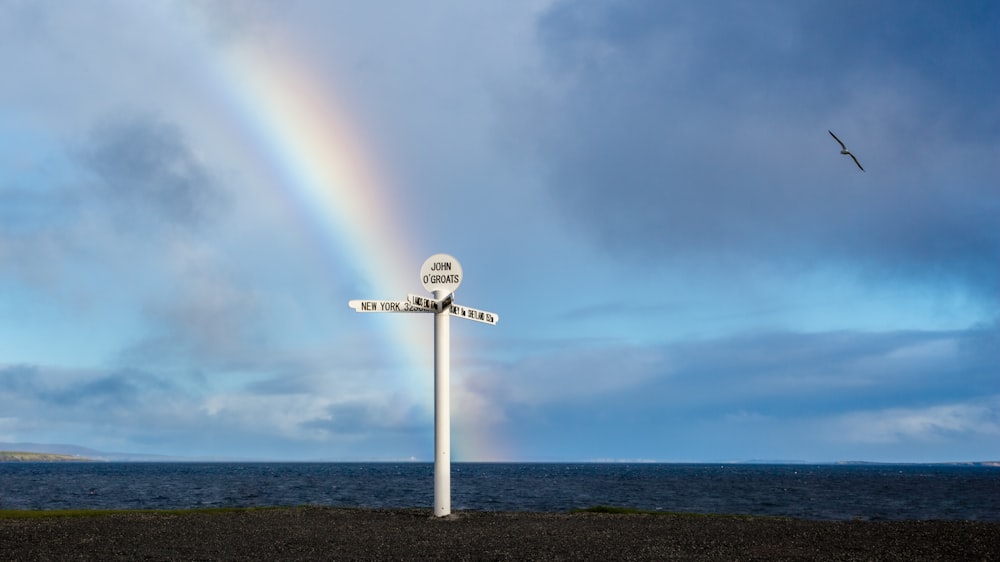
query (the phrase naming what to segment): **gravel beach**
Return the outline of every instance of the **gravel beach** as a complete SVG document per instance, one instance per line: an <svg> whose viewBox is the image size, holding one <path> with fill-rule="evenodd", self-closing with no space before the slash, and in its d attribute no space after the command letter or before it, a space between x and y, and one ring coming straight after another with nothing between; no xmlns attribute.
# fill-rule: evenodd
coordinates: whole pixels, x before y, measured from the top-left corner
<svg viewBox="0 0 1000 562"><path fill-rule="evenodd" d="M873 522L861 521L810 521L760 517L637 514L458 512L446 518L433 518L431 510L382 510L307 507L209 512L149 513L102 513L80 516L0 517L0 560L448 560L1000 560L1000 522L942 521Z"/></svg>

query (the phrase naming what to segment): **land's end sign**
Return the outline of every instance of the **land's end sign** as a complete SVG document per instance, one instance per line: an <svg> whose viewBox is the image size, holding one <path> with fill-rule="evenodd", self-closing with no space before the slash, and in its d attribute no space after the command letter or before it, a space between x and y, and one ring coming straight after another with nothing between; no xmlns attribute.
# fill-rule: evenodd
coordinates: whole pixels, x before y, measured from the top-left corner
<svg viewBox="0 0 1000 562"><path fill-rule="evenodd" d="M413 306L427 310L429 312L443 312L445 304L451 306L451 298L446 302L435 300L431 298L423 297L417 295L409 294L406 301Z"/></svg>
<svg viewBox="0 0 1000 562"><path fill-rule="evenodd" d="M452 293L457 289L462 280L462 268L456 258L447 254L435 254L427 259L421 267L420 276L424 288L429 292L441 291L445 293Z"/></svg>

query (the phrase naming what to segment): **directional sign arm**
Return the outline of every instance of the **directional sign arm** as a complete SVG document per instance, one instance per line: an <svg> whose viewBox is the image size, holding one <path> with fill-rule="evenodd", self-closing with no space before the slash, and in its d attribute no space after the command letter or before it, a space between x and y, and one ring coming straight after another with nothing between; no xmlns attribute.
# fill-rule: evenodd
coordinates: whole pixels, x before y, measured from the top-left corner
<svg viewBox="0 0 1000 562"><path fill-rule="evenodd" d="M442 300L436 300L431 298L410 294L409 294L407 299L409 303L417 307L427 309L428 311L439 312L443 311L453 303L454 298L454 294L450 294Z"/></svg>
<svg viewBox="0 0 1000 562"><path fill-rule="evenodd" d="M463 306L456 304L452 304L449 310L451 315L493 325L496 325L499 319L498 315L494 313Z"/></svg>
<svg viewBox="0 0 1000 562"><path fill-rule="evenodd" d="M497 314L459 305L453 302L454 297L453 293L442 300L437 300L412 294L408 294L408 303L425 311L438 313L446 309L451 315L463 318L494 325L498 322L499 318Z"/></svg>
<svg viewBox="0 0 1000 562"><path fill-rule="evenodd" d="M431 298L419 296L410 293L407 298L408 303L415 307L423 309L429 312L439 312L443 310L442 302Z"/></svg>
<svg viewBox="0 0 1000 562"><path fill-rule="evenodd" d="M357 312L404 312L423 313L432 312L431 310L415 306L405 300L350 300L348 305Z"/></svg>

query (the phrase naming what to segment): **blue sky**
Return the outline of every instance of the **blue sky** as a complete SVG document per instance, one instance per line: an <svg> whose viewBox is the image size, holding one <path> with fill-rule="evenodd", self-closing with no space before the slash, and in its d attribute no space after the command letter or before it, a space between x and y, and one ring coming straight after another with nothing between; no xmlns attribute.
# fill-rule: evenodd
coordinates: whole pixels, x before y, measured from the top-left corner
<svg viewBox="0 0 1000 562"><path fill-rule="evenodd" d="M1000 459L1000 37L1000 8L994 2L673 2L657 1L353 2L8 2L0 6L0 442L70 443L100 450L206 458L368 460L433 459L431 356L398 349L402 341L432 344L430 316L355 314L348 299L406 297L372 292L387 285L422 294L418 271L425 258L440 251L456 256L465 271L456 302L500 314L498 326L452 321L452 436L455 460L857 460L914 462ZM387 211L373 216L405 231L397 246L410 252L412 279L369 279L345 240L330 240L310 216L282 203L277 176L266 174L230 104L227 56L246 48L297 53L296 63L358 130L354 143L379 170ZM866 170L841 155L828 129L844 140Z"/></svg>

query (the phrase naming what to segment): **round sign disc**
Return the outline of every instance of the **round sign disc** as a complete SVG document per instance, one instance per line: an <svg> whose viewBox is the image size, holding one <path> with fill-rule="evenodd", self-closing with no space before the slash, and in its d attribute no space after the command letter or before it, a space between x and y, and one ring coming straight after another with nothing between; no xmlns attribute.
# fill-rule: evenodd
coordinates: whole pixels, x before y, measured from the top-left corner
<svg viewBox="0 0 1000 562"><path fill-rule="evenodd" d="M462 280L462 269L457 259L447 254L435 254L427 259L422 266L420 272L421 281L425 289L430 292L441 291L452 294L458 287Z"/></svg>

